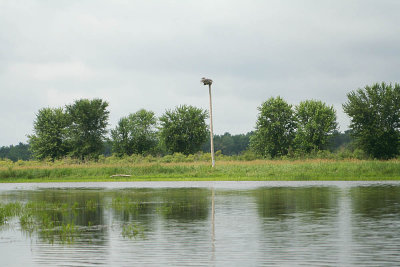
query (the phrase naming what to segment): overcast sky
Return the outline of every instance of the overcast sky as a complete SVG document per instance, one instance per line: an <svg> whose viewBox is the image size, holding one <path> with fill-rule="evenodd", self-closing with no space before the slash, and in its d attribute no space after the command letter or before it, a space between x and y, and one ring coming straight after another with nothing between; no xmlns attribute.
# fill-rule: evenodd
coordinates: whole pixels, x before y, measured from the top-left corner
<svg viewBox="0 0 400 267"><path fill-rule="evenodd" d="M0 146L27 142L26 135L32 133L33 124L37 111L44 107L60 107L82 98L100 98L109 102L110 128L114 128L120 118L143 108L154 111L158 117L167 109L172 109L181 104L188 104L208 109L208 89L199 82L202 76L213 79L214 130L217 135L226 132L234 134L245 133L254 129L258 106L270 97L279 95L293 105L308 99L321 100L336 107L340 130L346 130L349 122L341 107L350 91L375 82L399 82L400 62L400 0L314 0L178 1L158 0L134 1L130 0L106 1L43 0L31 1L0 0Z"/></svg>

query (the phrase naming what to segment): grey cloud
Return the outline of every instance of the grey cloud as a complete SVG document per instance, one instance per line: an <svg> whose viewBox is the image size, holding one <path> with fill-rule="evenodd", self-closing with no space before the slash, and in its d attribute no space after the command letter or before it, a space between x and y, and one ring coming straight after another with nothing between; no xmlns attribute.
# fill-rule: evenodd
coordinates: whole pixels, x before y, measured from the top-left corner
<svg viewBox="0 0 400 267"><path fill-rule="evenodd" d="M12 115L2 117L3 130L0 136L0 146L27 140L25 135L31 132L33 119L38 109L45 106L62 106L82 97L100 97L110 102L111 128L122 117L141 108L153 109L159 116L167 109L180 104L191 104L208 109L207 89L198 81L203 75L214 79L215 133L244 133L254 128L258 106L269 97L280 95L294 105L305 99L321 99L337 109L342 130L347 128L348 119L341 110L341 104L346 101L346 93L374 82L398 82L400 35L397 12L400 7L400 2L391 0L321 1L312 0L304 1L287 0L257 1L121 1L0 1L0 113Z"/></svg>

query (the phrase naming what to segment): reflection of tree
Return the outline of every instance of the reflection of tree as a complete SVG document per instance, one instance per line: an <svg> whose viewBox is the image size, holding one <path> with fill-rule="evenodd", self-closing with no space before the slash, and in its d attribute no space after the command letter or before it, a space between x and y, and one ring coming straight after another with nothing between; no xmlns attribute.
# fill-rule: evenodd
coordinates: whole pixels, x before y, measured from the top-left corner
<svg viewBox="0 0 400 267"><path fill-rule="evenodd" d="M67 227L72 227L73 235L77 238L81 238L89 239L98 244L104 244L104 232L107 229L103 227L98 227L86 229L83 236L83 232L77 230L83 227L101 226L104 225L104 197L102 192L97 190L47 190L30 191L27 197L28 202L26 206L27 210L40 226L44 229L54 227L64 233L72 230ZM51 239L51 231L39 231L39 236L47 239Z"/></svg>
<svg viewBox="0 0 400 267"><path fill-rule="evenodd" d="M155 211L156 194L154 189L124 189L110 192L111 202L111 208L114 219L121 222L125 224L127 223L138 222L140 226L147 230L150 230L153 221L153 217L152 215Z"/></svg>
<svg viewBox="0 0 400 267"><path fill-rule="evenodd" d="M350 189L350 195L352 199L352 214L351 221L353 241L352 252L356 255L363 255L361 265L366 265L372 262L377 266L383 266L398 261L400 233L398 230L400 225L400 186L379 186L356 187Z"/></svg>
<svg viewBox="0 0 400 267"><path fill-rule="evenodd" d="M58 221L72 222L76 225L84 226L93 225L100 225L104 224L104 220L103 216L104 210L104 206L102 192L98 191L84 190L43 190L35 193L30 196L28 200L36 202L59 203L72 208L62 211L58 210L54 210L53 213L54 218L60 220Z"/></svg>
<svg viewBox="0 0 400 267"><path fill-rule="evenodd" d="M305 213L310 213L310 216L315 217L323 216L327 210L337 206L337 199L336 195L337 191L331 188L325 187L310 187L308 188L261 188L254 191L260 216L273 218L276 217L284 219L286 217L292 216L293 214L298 212Z"/></svg>
<svg viewBox="0 0 400 267"><path fill-rule="evenodd" d="M397 216L400 216L400 186L369 186L367 187L355 187L350 190L351 195L352 199L352 205L353 213L365 217L376 218L380 218L384 215L390 215L397 214Z"/></svg>
<svg viewBox="0 0 400 267"><path fill-rule="evenodd" d="M338 237L338 214L341 202L341 193L340 189L333 187L279 187L274 188L261 188L253 191L261 221L261 232L263 248L262 249L269 262L280 262L284 265L296 265L300 260L306 265L312 265L316 262L330 262L323 260L339 259L338 254L337 243L332 241L336 241Z"/></svg>
<svg viewBox="0 0 400 267"><path fill-rule="evenodd" d="M162 200L161 199L162 204L157 208L160 213L164 218L168 219L172 219L184 222L188 221L199 220L207 220L209 212L209 208L210 204L209 202L210 192L208 189L196 188L185 188L183 189L170 189L160 190L159 194Z"/></svg>

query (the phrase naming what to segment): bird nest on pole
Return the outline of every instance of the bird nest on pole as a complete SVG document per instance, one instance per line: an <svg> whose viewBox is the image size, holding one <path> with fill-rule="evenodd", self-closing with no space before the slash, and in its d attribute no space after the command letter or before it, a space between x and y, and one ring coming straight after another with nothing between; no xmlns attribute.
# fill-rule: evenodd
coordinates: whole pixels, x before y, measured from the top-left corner
<svg viewBox="0 0 400 267"><path fill-rule="evenodd" d="M211 85L213 81L210 79L208 79L204 77L201 79L201 82L205 85Z"/></svg>

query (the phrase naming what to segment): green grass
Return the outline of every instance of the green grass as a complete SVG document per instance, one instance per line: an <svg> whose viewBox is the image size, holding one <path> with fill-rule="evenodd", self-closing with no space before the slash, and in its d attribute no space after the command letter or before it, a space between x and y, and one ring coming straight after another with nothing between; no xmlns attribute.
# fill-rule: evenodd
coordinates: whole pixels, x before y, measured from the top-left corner
<svg viewBox="0 0 400 267"><path fill-rule="evenodd" d="M262 160L250 161L225 161L217 162L216 168L211 168L207 162L187 163L164 163L124 164L105 164L97 163L62 165L49 165L45 164L34 166L13 166L5 168L0 168L0 182L78 182L101 181L188 181L217 180L270 181L275 181L279 180L290 181L331 180L400 180L400 160L385 161L369 160L317 160L278 160L266 161ZM116 174L128 174L132 177L109 177Z"/></svg>

